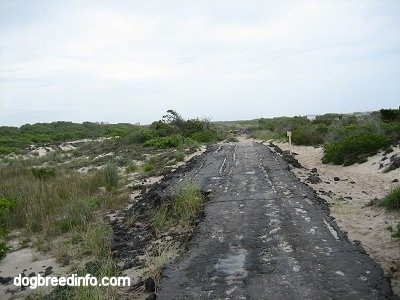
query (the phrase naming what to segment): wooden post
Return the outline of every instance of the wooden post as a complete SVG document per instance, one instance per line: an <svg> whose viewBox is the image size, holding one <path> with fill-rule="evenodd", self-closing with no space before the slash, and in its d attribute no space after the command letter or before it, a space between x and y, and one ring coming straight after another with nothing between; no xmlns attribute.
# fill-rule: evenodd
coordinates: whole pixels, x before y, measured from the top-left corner
<svg viewBox="0 0 400 300"><path fill-rule="evenodd" d="M289 153L292 154L292 143L291 141L292 133L291 131L287 131L287 135L289 140Z"/></svg>

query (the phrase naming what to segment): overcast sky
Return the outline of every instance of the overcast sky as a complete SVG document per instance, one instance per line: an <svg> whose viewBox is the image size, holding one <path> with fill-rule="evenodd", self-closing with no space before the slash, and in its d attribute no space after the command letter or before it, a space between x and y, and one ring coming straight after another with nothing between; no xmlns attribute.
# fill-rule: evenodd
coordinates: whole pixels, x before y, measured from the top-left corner
<svg viewBox="0 0 400 300"><path fill-rule="evenodd" d="M85 121L124 122L146 124L158 119L169 109L174 109L186 118L210 116L213 120L233 120L266 117L378 110L382 108L397 108L400 102L400 0L330 0L303 1L185 0L145 0L79 0L0 0L0 125L17 125L61 120L79 122Z"/></svg>

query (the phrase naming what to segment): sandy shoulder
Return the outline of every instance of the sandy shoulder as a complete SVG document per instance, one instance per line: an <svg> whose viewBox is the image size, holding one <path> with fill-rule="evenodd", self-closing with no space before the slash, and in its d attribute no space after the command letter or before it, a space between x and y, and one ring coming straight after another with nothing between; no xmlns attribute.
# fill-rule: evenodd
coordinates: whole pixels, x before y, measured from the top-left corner
<svg viewBox="0 0 400 300"><path fill-rule="evenodd" d="M321 147L293 146L292 150L295 156L305 169L293 169L294 174L302 181L307 183L316 190L319 196L331 204L331 215L336 218L337 223L343 231L347 232L350 240L360 241L365 249L373 259L380 263L386 274L392 281L392 286L395 293L400 296L400 241L392 238L386 228L391 225L393 226L400 222L400 212L389 212L382 208L374 206L366 206L372 200L383 197L400 183L395 180L400 180L400 169L395 170L388 173L383 173L380 164L388 162L389 159L382 161L383 152L369 158L368 162L347 167L322 164L323 149ZM312 184L306 181L312 168L316 169L322 183ZM275 143L283 150L289 150L288 143ZM389 156L395 154L400 155L400 150L398 146ZM335 181L333 178L337 177L341 180Z"/></svg>

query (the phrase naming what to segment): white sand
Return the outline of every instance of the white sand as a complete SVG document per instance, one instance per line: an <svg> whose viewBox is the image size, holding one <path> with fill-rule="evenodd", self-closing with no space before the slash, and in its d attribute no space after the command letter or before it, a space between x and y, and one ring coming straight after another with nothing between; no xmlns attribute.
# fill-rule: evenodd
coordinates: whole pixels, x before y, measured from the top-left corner
<svg viewBox="0 0 400 300"><path fill-rule="evenodd" d="M64 268L59 266L54 257L36 251L31 248L23 248L7 254L7 255L0 263L0 276L7 277L16 277L23 272L27 276L34 272L36 276L40 273L43 277L47 267L52 267L53 274L48 276L53 277L62 276L66 277L68 273L68 268ZM40 293L48 292L49 288L44 287L34 290L27 288L21 291L21 287L14 286L13 280L6 285L0 284L0 299L25 299L26 296L33 291Z"/></svg>

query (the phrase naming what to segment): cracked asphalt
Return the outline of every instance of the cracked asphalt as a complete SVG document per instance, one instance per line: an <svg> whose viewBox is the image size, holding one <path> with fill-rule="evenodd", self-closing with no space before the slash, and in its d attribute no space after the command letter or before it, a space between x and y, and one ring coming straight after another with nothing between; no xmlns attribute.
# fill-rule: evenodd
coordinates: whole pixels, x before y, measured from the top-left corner
<svg viewBox="0 0 400 300"><path fill-rule="evenodd" d="M216 145L199 159L195 166L171 182L170 188L174 189L185 181L190 180L201 189L210 192L209 199L205 207L205 217L197 228L193 238L188 245L188 249L178 260L167 266L162 275L158 299L397 299L391 290L389 281L384 277L382 269L369 257L359 245L351 243L329 215L329 210L323 200L318 198L313 190L299 181L288 169L288 165L267 147L254 142Z"/></svg>

